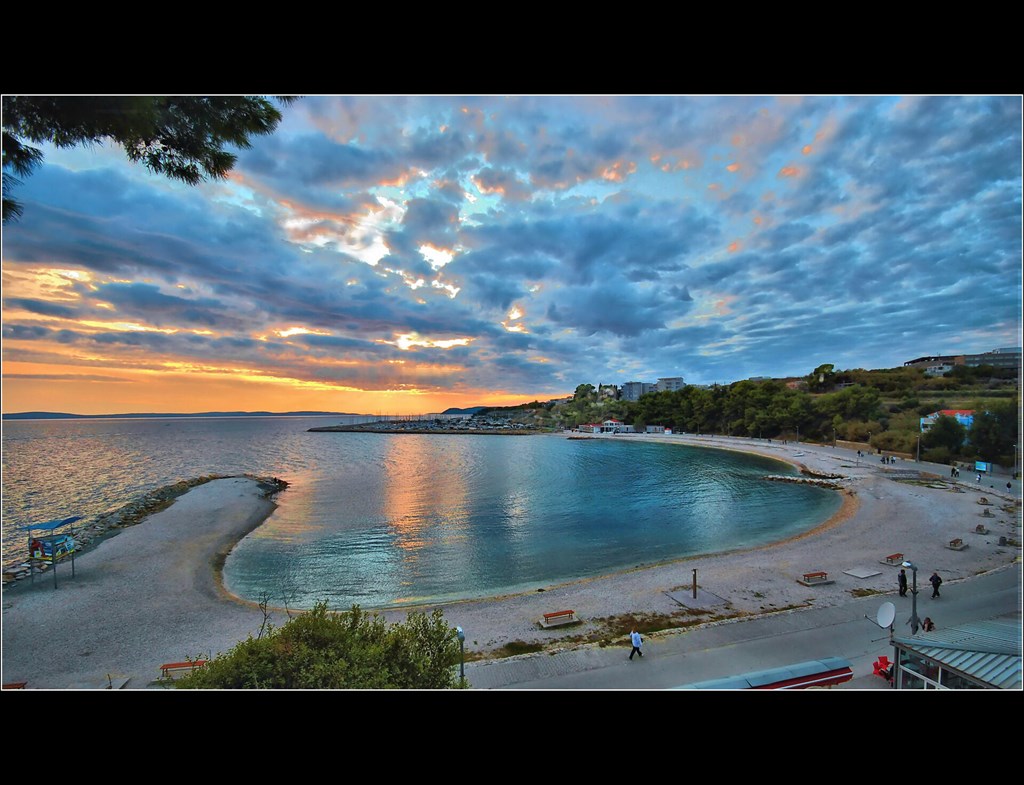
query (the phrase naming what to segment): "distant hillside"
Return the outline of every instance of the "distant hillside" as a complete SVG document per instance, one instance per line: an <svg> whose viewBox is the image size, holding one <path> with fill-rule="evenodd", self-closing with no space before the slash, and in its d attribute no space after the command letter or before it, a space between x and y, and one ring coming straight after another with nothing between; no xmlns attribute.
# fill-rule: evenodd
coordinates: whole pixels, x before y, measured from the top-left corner
<svg viewBox="0 0 1024 785"><path fill-rule="evenodd" d="M230 412L169 413L126 413L114 414L86 415L58 412L32 412L6 413L2 415L2 420L17 420L40 419L48 420L61 419L145 418L200 417L243 417L272 416L368 416L366 415L336 412L314 411L269 412L264 411L234 411Z"/></svg>
<svg viewBox="0 0 1024 785"><path fill-rule="evenodd" d="M491 407L479 406L474 407L463 408L451 407L440 413L446 415L465 414L474 415Z"/></svg>

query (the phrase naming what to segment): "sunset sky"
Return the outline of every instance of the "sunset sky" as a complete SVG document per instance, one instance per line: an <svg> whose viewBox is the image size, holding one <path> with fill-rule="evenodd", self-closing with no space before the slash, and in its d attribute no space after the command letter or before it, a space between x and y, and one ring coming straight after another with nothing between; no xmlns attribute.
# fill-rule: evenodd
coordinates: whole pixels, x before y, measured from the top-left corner
<svg viewBox="0 0 1024 785"><path fill-rule="evenodd" d="M754 376L805 375L824 362L841 369L894 367L921 355L980 352L1021 345L1022 105L1021 96L763 97L667 96L357 97L305 96L282 109L284 118L274 135L254 138L228 179L192 187L151 174L113 145L60 150L44 145L45 163L14 192L25 213L2 228L2 412L41 410L81 413L323 410L389 414L437 412L451 406L512 404L568 395L581 383L619 384L677 375L694 384L727 383Z"/></svg>

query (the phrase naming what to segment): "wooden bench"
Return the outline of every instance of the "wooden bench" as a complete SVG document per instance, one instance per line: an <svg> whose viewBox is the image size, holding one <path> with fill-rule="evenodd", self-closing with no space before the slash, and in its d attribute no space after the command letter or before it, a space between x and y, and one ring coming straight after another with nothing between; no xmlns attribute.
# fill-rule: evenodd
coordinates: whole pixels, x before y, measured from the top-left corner
<svg viewBox="0 0 1024 785"><path fill-rule="evenodd" d="M548 627L571 623L579 621L574 610L563 610L560 611L543 614L542 626Z"/></svg>
<svg viewBox="0 0 1024 785"><path fill-rule="evenodd" d="M168 679L173 678L173 674L180 673L186 671L191 672L198 668L205 666L207 662L206 660L195 660L185 662L167 663L160 666L161 674L161 678Z"/></svg>
<svg viewBox="0 0 1024 785"><path fill-rule="evenodd" d="M28 682L10 682L2 685L2 689L24 689Z"/></svg>
<svg viewBox="0 0 1024 785"><path fill-rule="evenodd" d="M824 571L813 571L802 574L802 579L797 581L803 585L808 586L827 584L831 584L835 582L828 578L828 573Z"/></svg>
<svg viewBox="0 0 1024 785"><path fill-rule="evenodd" d="M962 550L965 546L961 538L955 538L949 542L948 547L954 550Z"/></svg>
<svg viewBox="0 0 1024 785"><path fill-rule="evenodd" d="M904 558L904 554L900 553L895 553L889 555L885 557L884 563L891 565L897 565L902 564Z"/></svg>
<svg viewBox="0 0 1024 785"><path fill-rule="evenodd" d="M982 524L978 524L976 527L975 532L982 535L987 535L990 531Z"/></svg>

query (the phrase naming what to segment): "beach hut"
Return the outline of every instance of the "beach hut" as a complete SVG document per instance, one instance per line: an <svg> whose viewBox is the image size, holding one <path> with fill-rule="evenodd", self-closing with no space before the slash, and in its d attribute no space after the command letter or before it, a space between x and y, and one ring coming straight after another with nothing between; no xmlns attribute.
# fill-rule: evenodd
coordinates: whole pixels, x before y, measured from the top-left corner
<svg viewBox="0 0 1024 785"><path fill-rule="evenodd" d="M34 576L38 565L50 564L53 568L54 580L54 587L57 588L57 563L70 556L73 578L75 573L74 563L75 547L73 523L82 519L80 515L67 518L32 524L20 528L28 533L28 558L30 578L34 583ZM58 534L56 530L68 527L67 531Z"/></svg>

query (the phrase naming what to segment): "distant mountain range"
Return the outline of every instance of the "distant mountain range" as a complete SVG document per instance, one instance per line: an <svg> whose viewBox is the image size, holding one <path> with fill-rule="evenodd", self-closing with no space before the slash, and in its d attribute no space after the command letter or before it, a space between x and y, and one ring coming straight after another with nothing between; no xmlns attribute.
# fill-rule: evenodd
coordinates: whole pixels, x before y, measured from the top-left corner
<svg viewBox="0 0 1024 785"><path fill-rule="evenodd" d="M312 411L269 412L265 411L233 411L229 412L169 413L133 413L86 415L58 412L32 412L6 413L2 414L2 420L57 419L91 419L114 418L161 418L184 417L246 417L269 416L370 416L370 415L336 412Z"/></svg>
<svg viewBox="0 0 1024 785"><path fill-rule="evenodd" d="M461 408L451 407L440 413L445 415L464 414L468 414L473 415L490 407L477 406L475 407Z"/></svg>

